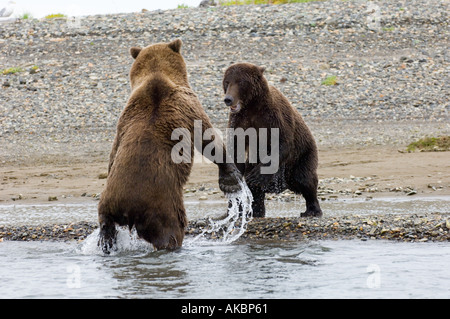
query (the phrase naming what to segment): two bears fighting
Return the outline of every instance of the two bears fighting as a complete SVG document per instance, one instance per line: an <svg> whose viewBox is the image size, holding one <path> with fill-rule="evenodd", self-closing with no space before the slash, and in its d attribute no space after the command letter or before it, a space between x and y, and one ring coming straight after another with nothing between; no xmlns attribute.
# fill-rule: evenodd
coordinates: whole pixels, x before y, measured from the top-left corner
<svg viewBox="0 0 450 319"><path fill-rule="evenodd" d="M191 172L192 162L174 163L170 153L177 142L171 139L172 132L177 128L186 128L193 134L195 120L201 120L202 132L213 127L196 95L189 86L186 65L180 53L182 43L179 39L168 43L161 43L142 48L133 47L129 50L134 61L130 71L131 94L118 122L116 135L110 156L107 182L98 206L100 230L99 244L106 254L114 247L117 233L115 225L135 227L139 236L152 244L157 249L175 249L182 246L187 220L183 200L183 188ZM287 188L305 197L307 209L301 216L321 216L321 211L317 198L317 150L314 138L300 115L277 89L269 85L263 75L263 69L248 63L233 64L226 70L223 81L226 105L230 107L229 128L279 128L279 170L274 174L260 174L261 163L229 163L225 160L226 148L219 138L203 139L200 151L212 142L216 149L221 148L224 158L218 160L216 156L210 158L219 168L219 188L228 194L240 190L239 181L244 178L253 195L253 217L265 217L264 193L281 192ZM195 143L190 143L192 156Z"/></svg>

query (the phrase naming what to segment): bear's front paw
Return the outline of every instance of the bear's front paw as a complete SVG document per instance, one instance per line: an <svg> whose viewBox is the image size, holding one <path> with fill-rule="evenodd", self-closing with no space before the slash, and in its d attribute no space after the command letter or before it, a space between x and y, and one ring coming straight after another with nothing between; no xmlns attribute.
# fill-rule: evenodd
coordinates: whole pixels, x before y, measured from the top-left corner
<svg viewBox="0 0 450 319"><path fill-rule="evenodd" d="M241 190L241 185L240 187L239 181L242 181L242 176L240 172L236 169L235 168L231 170L229 169L223 173L220 169L219 176L219 186L222 191L226 193L232 193L237 192Z"/></svg>

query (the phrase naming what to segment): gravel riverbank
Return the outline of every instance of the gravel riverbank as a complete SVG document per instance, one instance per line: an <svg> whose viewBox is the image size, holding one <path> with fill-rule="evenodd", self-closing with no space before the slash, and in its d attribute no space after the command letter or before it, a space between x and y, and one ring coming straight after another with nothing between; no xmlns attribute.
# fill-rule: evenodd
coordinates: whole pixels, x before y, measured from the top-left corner
<svg viewBox="0 0 450 319"><path fill-rule="evenodd" d="M320 148L350 146L403 145L425 135L449 135L449 80L449 57L448 53L449 33L448 20L449 2L436 0L413 1L327 1L298 4L241 6L181 9L128 14L89 16L71 22L64 19L24 20L0 26L0 70L17 67L22 71L14 74L0 74L0 129L1 147L0 162L53 162L79 159L83 160L107 156L114 136L116 122L129 94L128 73L132 60L128 51L130 47L181 38L184 43L182 50L188 65L190 82L215 126L225 127L228 111L222 102L221 80L225 69L233 62L247 61L266 66L267 79L279 88L299 110L313 131ZM323 81L330 76L336 76L337 85L325 85Z"/></svg>
<svg viewBox="0 0 450 319"><path fill-rule="evenodd" d="M358 216L358 215L315 218L255 218L248 225L246 232L238 239L239 241L258 240L310 240L333 239L356 239L363 240L380 239L413 242L421 242L450 241L450 220L448 214L431 213L422 215L414 214L395 214L379 216L373 215ZM25 241L82 241L98 227L98 223L88 222L77 222L79 223L33 226L0 226L0 240ZM207 220L190 221L186 231L186 237L198 235L208 224ZM221 233L207 235L212 240L220 240Z"/></svg>
<svg viewBox="0 0 450 319"><path fill-rule="evenodd" d="M405 191L411 195L418 190L390 182L398 171L378 159L365 158L364 150L380 146L400 148L424 136L450 135L449 28L449 2L436 0L412 1L325 1L300 4L195 8L125 14L90 16L78 19L24 20L0 26L0 163L6 167L45 167L50 163L59 169L32 171L20 180L12 169L4 174L2 182L17 188L16 194L26 194L22 188L32 181L43 188L50 179L77 177L73 184L87 183L86 178L75 171L73 165L90 166L107 160L115 133L116 123L129 95L128 71L132 63L128 48L181 38L183 42L182 53L187 63L190 83L215 126L223 129L226 125L229 110L224 106L221 85L223 73L232 62L246 61L265 66L267 79L285 94L302 115L312 131L322 153L349 148L356 151L347 156L352 161L332 158L321 168L331 172L321 185L322 198L338 192L360 195L364 192L372 194L384 189L390 192ZM448 213L416 215L406 213L401 215L325 217L321 219L271 218L253 220L240 240L262 239L267 240L357 238L365 240L375 238L411 241L450 241ZM85 222L48 225L43 222L42 226L0 226L0 240L83 240L97 227L97 223ZM424 189L445 190L448 184L446 166L443 164L421 182ZM358 184L350 187L345 179L336 179L336 170L341 170L352 179L364 176L372 180L350 181ZM402 174L403 179L423 170L422 157L414 157L408 165L415 165L413 174ZM188 236L199 233L202 222L191 221L186 231ZM98 194L102 188L93 186L76 192ZM353 172L357 163L370 163L359 175ZM15 73L2 72L10 68L18 68ZM388 177L378 177L381 173L390 170ZM328 85L329 79L334 79L337 85Z"/></svg>

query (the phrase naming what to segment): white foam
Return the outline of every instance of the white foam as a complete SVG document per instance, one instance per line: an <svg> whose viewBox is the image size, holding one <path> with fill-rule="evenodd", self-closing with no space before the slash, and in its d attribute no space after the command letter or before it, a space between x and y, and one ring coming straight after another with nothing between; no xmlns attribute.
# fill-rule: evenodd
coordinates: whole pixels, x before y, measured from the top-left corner
<svg viewBox="0 0 450 319"><path fill-rule="evenodd" d="M109 255L112 256L123 254L145 254L155 251L153 245L142 239L138 237L137 231L133 228L130 232L128 227L116 227L117 232L116 245L111 251ZM88 236L79 246L77 250L80 254L87 255L104 255L102 248L98 246L99 234L99 229L96 229L93 233Z"/></svg>
<svg viewBox="0 0 450 319"><path fill-rule="evenodd" d="M231 205L228 209L228 213L227 217L221 220L216 220L208 219L209 225L204 229L202 233L190 240L185 240L185 245L201 244L224 243L228 244L235 241L245 232L248 223L252 218L252 205L253 197L251 192L244 181L240 181L241 191L226 195ZM219 239L207 239L205 234L213 234Z"/></svg>

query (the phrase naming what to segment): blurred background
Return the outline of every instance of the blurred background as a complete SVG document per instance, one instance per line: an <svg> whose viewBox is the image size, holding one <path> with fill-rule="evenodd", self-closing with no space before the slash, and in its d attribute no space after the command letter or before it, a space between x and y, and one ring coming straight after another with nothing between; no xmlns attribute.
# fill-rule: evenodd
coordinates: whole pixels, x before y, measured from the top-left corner
<svg viewBox="0 0 450 319"><path fill-rule="evenodd" d="M181 5L191 7L198 6L202 0L166 0L162 1L148 0L94 0L61 1L55 0L22 0L8 1L0 0L0 12L3 8L12 7L14 10L11 17L21 17L25 14L29 14L34 18L42 18L50 14L60 13L69 16L77 16L101 14L120 13L138 12L143 9L152 10L157 10L174 9Z"/></svg>

